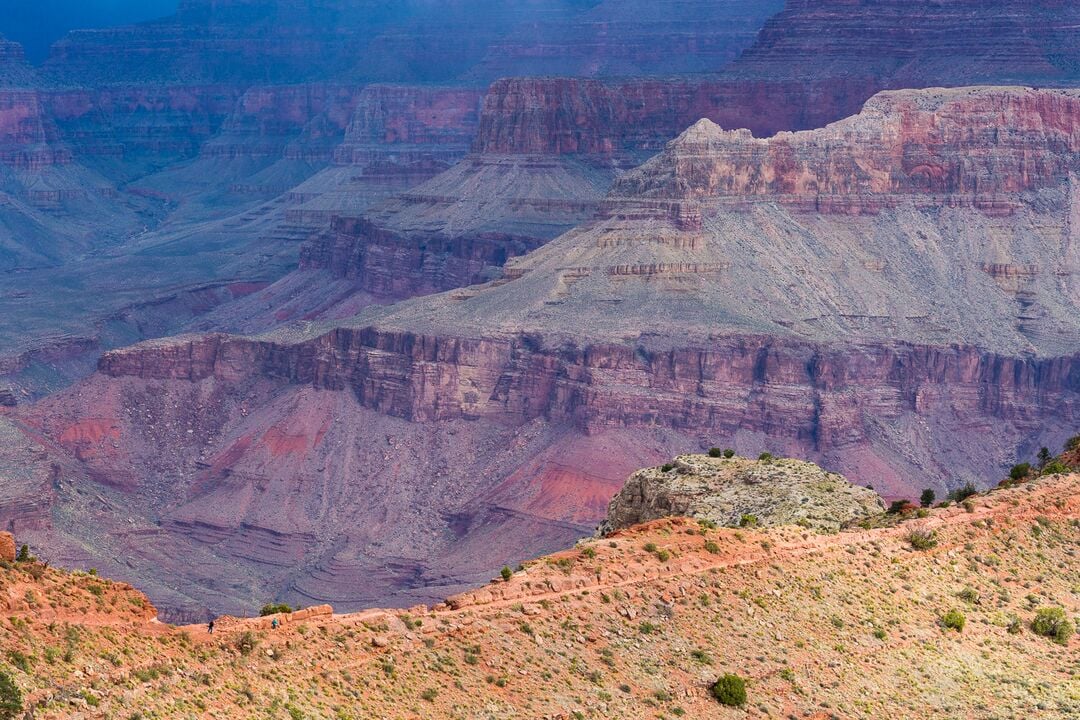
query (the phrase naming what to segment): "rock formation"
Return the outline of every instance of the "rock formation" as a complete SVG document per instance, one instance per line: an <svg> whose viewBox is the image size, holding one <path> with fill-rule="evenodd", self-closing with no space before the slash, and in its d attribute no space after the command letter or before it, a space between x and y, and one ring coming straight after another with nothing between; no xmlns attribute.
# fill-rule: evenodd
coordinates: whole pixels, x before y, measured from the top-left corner
<svg viewBox="0 0 1080 720"><path fill-rule="evenodd" d="M827 472L812 463L789 459L748 460L744 458L713 458L706 455L678 456L662 468L645 469L633 474L612 501L598 533L605 535L642 523L667 517L688 517L728 527L797 525L823 531L836 531L846 524L884 512L886 506L874 491L853 485L840 475Z"/></svg>
<svg viewBox="0 0 1080 720"><path fill-rule="evenodd" d="M16 558L16 546L14 537L11 533L5 532L0 532L0 561L10 562L14 562Z"/></svg>
<svg viewBox="0 0 1080 720"><path fill-rule="evenodd" d="M558 546L594 527L629 471L692 448L724 443L749 456L764 451L807 458L893 497L1004 475L1017 458L1073 435L1079 412L1076 298L1067 279L1078 265L1073 233L1079 97L1075 91L976 88L885 93L856 117L822 129L761 140L704 123L693 127L656 158L619 179L597 217L508 266L504 279L366 311L348 320L298 323L260 336L195 335L143 344L104 355L96 376L65 393L13 412L26 429L50 440L49 453L95 479L131 522L96 524L91 544L105 555L128 557L162 607L189 618L209 599L222 608L244 607L271 586L298 600L352 606L377 597L405 604L436 595L526 554ZM344 242L319 262L351 269L356 279L381 277ZM158 583L165 566L199 575L197 597ZM240 581L226 588L212 578L223 565ZM400 273L381 276L389 289L412 260L404 255Z"/></svg>

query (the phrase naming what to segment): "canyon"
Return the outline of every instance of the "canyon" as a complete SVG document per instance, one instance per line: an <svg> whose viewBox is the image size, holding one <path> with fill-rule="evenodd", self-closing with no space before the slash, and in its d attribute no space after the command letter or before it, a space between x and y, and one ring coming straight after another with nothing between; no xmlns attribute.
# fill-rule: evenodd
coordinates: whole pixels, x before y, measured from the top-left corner
<svg viewBox="0 0 1080 720"><path fill-rule="evenodd" d="M1076 227L1080 224L1077 7L1063 2L802 2L428 2L184 0L174 16L132 26L75 31L56 44L45 63L31 67L17 44L0 40L0 462L10 492L0 502L0 526L27 536L49 559L140 583L169 620L198 620L212 612L245 613L271 599L353 608L435 601L483 582L493 569L560 548L592 532L631 471L714 445L809 459L893 498L1000 478L1016 462L1075 433L1080 389Z"/></svg>
<svg viewBox="0 0 1080 720"><path fill-rule="evenodd" d="M758 138L701 120L636 170L623 172L586 222L506 266L502 276L480 285L365 308L346 318L298 321L257 335L197 334L157 340L105 353L92 377L33 405L5 411L52 471L50 532L25 528L33 541L70 565L92 562L116 575L139 580L169 618L196 619L211 607L240 613L267 595L356 609L376 600L403 606L456 592L499 567L590 535L629 472L691 448L727 445L748 456L762 452L811 459L889 497L912 497L927 485L940 491L1005 475L1014 462L1074 434L1080 405L1076 280L1080 96L1075 90L979 87L881 92L856 115L820 129ZM341 263L357 282L379 277L346 247L307 262ZM180 589L164 580L180 573L191 580Z"/></svg>

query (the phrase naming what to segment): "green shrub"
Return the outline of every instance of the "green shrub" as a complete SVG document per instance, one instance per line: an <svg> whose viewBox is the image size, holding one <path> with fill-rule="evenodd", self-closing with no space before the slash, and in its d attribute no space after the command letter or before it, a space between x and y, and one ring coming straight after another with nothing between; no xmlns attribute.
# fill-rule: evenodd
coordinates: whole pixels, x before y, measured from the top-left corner
<svg viewBox="0 0 1080 720"><path fill-rule="evenodd" d="M708 452L709 457L718 458L722 456L723 452L720 448L716 447L711 447Z"/></svg>
<svg viewBox="0 0 1080 720"><path fill-rule="evenodd" d="M960 599L972 604L977 604L980 600L980 594L973 588L967 587L960 591L957 595Z"/></svg>
<svg viewBox="0 0 1080 720"><path fill-rule="evenodd" d="M507 582L512 578L513 572L508 566L504 566L500 572L502 579Z"/></svg>
<svg viewBox="0 0 1080 720"><path fill-rule="evenodd" d="M1080 435L1077 435L1070 438L1065 442L1064 447L1065 452L1072 452L1080 449Z"/></svg>
<svg viewBox="0 0 1080 720"><path fill-rule="evenodd" d="M1064 463L1058 460L1053 460L1044 466L1041 474L1045 475L1065 474L1071 470Z"/></svg>
<svg viewBox="0 0 1080 720"><path fill-rule="evenodd" d="M1052 458L1052 455L1048 447L1042 447L1037 454L1037 459L1040 470L1044 468L1049 463Z"/></svg>
<svg viewBox="0 0 1080 720"><path fill-rule="evenodd" d="M718 544L712 541L707 541L704 546L706 551L712 554L716 554L720 553L721 548Z"/></svg>
<svg viewBox="0 0 1080 720"><path fill-rule="evenodd" d="M639 624L639 633L646 635L654 633L658 629L652 622L645 621Z"/></svg>
<svg viewBox="0 0 1080 720"><path fill-rule="evenodd" d="M31 657L20 651L16 650L11 650L8 654L8 658L10 663L17 668L28 674L32 673L32 662Z"/></svg>
<svg viewBox="0 0 1080 720"><path fill-rule="evenodd" d="M23 713L22 695L18 687L7 673L0 671L0 720L14 720Z"/></svg>
<svg viewBox="0 0 1080 720"><path fill-rule="evenodd" d="M955 502L960 502L977 494L979 490L970 482L951 492L949 498Z"/></svg>
<svg viewBox="0 0 1080 720"><path fill-rule="evenodd" d="M933 489L928 488L923 490L920 496L920 505L924 508L930 508L934 503L937 495Z"/></svg>
<svg viewBox="0 0 1080 720"><path fill-rule="evenodd" d="M675 465L671 463L667 463L661 466L661 471L667 473L665 472L669 472L674 469Z"/></svg>
<svg viewBox="0 0 1080 720"><path fill-rule="evenodd" d="M1031 473L1031 465L1028 463L1020 463L1012 467L1009 475L1011 480L1016 481L1020 481L1026 478Z"/></svg>
<svg viewBox="0 0 1080 720"><path fill-rule="evenodd" d="M32 562L34 559L30 554L29 548L27 544L23 544L20 549L16 557L16 562L24 563L25 562Z"/></svg>
<svg viewBox="0 0 1080 720"><path fill-rule="evenodd" d="M656 558L661 562L667 562L670 558L670 552L664 549L656 551Z"/></svg>
<svg viewBox="0 0 1080 720"><path fill-rule="evenodd" d="M773 461L774 457L770 452L764 452L759 455L758 460L764 463L769 463Z"/></svg>
<svg viewBox="0 0 1080 720"><path fill-rule="evenodd" d="M896 500L891 503L887 511L888 514L894 514L894 515L903 513L910 504L908 500Z"/></svg>
<svg viewBox="0 0 1080 720"><path fill-rule="evenodd" d="M431 702L435 700L438 694L437 690L434 688L428 688L423 691L421 695L422 699Z"/></svg>
<svg viewBox="0 0 1080 720"><path fill-rule="evenodd" d="M728 448L730 449L725 449L723 453L723 457L729 459L735 456L735 450Z"/></svg>
<svg viewBox="0 0 1080 720"><path fill-rule="evenodd" d="M293 612L292 608L288 604L280 603L274 603L270 604L267 604L263 606L260 612L260 616L267 616L282 613L289 613Z"/></svg>
<svg viewBox="0 0 1080 720"><path fill-rule="evenodd" d="M937 536L935 531L929 531L917 529L910 532L906 538L911 547L917 550L927 550L937 546Z"/></svg>
<svg viewBox="0 0 1080 720"><path fill-rule="evenodd" d="M751 514L743 514L740 519L739 527L755 527L759 524L759 520L755 515Z"/></svg>
<svg viewBox="0 0 1080 720"><path fill-rule="evenodd" d="M1067 645L1075 630L1073 623L1069 620L1064 610L1059 607L1049 607L1038 610L1031 626L1033 631L1040 636L1051 638L1058 644Z"/></svg>
<svg viewBox="0 0 1080 720"><path fill-rule="evenodd" d="M966 617L960 610L952 609L945 613L941 620L942 625L948 629L953 629L958 632L962 632L966 624Z"/></svg>
<svg viewBox="0 0 1080 720"><path fill-rule="evenodd" d="M739 707L746 704L747 698L744 679L735 674L725 674L714 683L711 689L713 697L725 706L734 707Z"/></svg>
<svg viewBox="0 0 1080 720"><path fill-rule="evenodd" d="M250 655L256 648L258 644L258 639L252 631L246 631L235 638L233 644L235 649L239 651L241 655L246 656Z"/></svg>

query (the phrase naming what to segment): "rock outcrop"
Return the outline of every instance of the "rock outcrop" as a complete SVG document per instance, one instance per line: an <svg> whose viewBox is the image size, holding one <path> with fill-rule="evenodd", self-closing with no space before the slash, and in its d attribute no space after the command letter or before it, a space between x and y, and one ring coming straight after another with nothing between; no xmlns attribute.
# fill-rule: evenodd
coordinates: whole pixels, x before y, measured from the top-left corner
<svg viewBox="0 0 1080 720"><path fill-rule="evenodd" d="M673 516L688 517L728 527L797 525L821 531L835 531L849 523L881 513L886 509L883 500L872 490L851 484L842 476L825 471L815 464L791 459L750 460L743 458L713 458L706 455L683 455L661 468L644 469L632 475L611 502L605 519L598 532L604 535L642 523Z"/></svg>
<svg viewBox="0 0 1080 720"><path fill-rule="evenodd" d="M872 210L914 195L928 198L919 202L970 203L985 210L1006 212L1017 203L1016 194L1060 185L1080 164L1080 96L1076 92L985 89L881 93L869 101L858 115L817 131L778 134L768 139L755 139L746 131L725 131L706 119L696 124L664 153L615 185L612 195L662 199L728 198L749 204L762 197L819 211L858 212L860 199Z"/></svg>
<svg viewBox="0 0 1080 720"><path fill-rule="evenodd" d="M14 562L16 558L16 545L14 537L11 533L0 531L0 561L10 562Z"/></svg>

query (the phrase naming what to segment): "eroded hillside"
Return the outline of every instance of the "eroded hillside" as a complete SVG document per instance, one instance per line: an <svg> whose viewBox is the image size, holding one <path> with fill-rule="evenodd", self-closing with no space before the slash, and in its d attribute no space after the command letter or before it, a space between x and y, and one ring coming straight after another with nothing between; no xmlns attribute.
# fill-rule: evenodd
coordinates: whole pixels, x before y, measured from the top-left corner
<svg viewBox="0 0 1080 720"><path fill-rule="evenodd" d="M1046 638L1031 630L1039 609L1061 607L1067 620L1080 610L1080 568L1074 558L1080 535L1080 475L1055 475L969 499L967 503L895 519L885 528L820 534L792 526L763 531L716 529L682 518L661 519L533 562L483 589L457 596L434 608L337 615L316 607L271 627L271 620L220 620L213 636L201 626L174 628L148 620L146 602L127 589L86 574L63 574L29 562L6 563L0 573L7 618L0 626L4 665L39 718L153 717L158 718L610 718L702 717L927 718L1071 718L1079 714L1076 637ZM739 710L721 706L707 689L726 672L746 680L747 704Z"/></svg>

